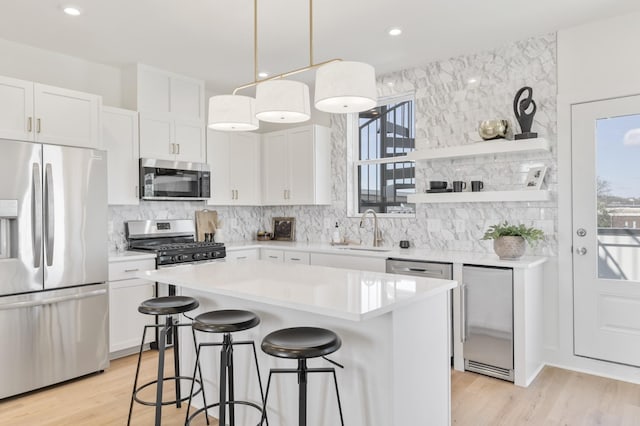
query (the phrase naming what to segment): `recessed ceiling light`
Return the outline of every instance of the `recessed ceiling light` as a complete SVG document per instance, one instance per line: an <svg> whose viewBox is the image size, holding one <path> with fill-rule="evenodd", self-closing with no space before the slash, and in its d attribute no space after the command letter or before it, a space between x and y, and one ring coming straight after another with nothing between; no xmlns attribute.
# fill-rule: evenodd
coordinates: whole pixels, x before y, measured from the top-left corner
<svg viewBox="0 0 640 426"><path fill-rule="evenodd" d="M258 77L263 78L265 78L269 76L269 73L265 72L259 72L258 75Z"/></svg>
<svg viewBox="0 0 640 426"><path fill-rule="evenodd" d="M392 36L399 36L401 33L402 35L402 29L397 27L393 27L388 30L388 34Z"/></svg>
<svg viewBox="0 0 640 426"><path fill-rule="evenodd" d="M63 12L68 15L73 16L77 16L81 15L81 10L78 8L74 6L66 6L63 8Z"/></svg>
<svg viewBox="0 0 640 426"><path fill-rule="evenodd" d="M472 77L467 80L468 84L474 84L478 82L478 78L474 77Z"/></svg>
<svg viewBox="0 0 640 426"><path fill-rule="evenodd" d="M394 82L392 81L390 81L385 84L389 87L393 87L394 86Z"/></svg>

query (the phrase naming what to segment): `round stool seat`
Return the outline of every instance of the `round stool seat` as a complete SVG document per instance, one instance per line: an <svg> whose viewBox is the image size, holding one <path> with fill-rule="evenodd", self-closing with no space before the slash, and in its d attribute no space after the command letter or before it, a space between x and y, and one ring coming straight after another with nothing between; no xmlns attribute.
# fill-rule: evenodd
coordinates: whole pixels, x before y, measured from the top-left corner
<svg viewBox="0 0 640 426"><path fill-rule="evenodd" d="M138 310L140 313L152 315L166 315L177 314L190 311L197 308L199 306L199 302L195 298L184 296L167 296L165 297L159 297L143 301L139 306Z"/></svg>
<svg viewBox="0 0 640 426"><path fill-rule="evenodd" d="M263 339L261 347L264 352L275 357L297 359L312 358L319 357L330 354L338 350L341 346L341 339L337 334L327 329L312 327L295 327L275 331L269 334Z"/></svg>
<svg viewBox="0 0 640 426"><path fill-rule="evenodd" d="M235 332L250 329L256 326L260 323L260 318L253 312L242 310L217 310L204 313L196 316L191 326L196 330L205 332L224 333Z"/></svg>

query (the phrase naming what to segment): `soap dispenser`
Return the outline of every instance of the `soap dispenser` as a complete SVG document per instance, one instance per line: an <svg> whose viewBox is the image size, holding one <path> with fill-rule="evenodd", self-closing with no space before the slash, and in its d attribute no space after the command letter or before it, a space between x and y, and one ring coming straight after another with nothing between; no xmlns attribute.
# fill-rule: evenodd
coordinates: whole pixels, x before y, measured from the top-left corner
<svg viewBox="0 0 640 426"><path fill-rule="evenodd" d="M337 244L341 243L342 242L341 240L340 229L338 223L337 221L332 235L332 243Z"/></svg>

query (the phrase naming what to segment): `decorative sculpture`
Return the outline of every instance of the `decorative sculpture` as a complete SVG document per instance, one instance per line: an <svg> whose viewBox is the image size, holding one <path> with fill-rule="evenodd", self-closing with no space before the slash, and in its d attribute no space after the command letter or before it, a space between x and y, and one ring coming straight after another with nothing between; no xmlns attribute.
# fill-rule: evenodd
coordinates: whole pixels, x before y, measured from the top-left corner
<svg viewBox="0 0 640 426"><path fill-rule="evenodd" d="M515 117L520 125L522 133L514 135L516 140L522 139L537 138L538 134L535 132L531 132L531 128L533 123L533 118L537 109L536 104L532 97L533 92L531 87L525 86L518 91L515 96L513 105ZM524 98L520 99L525 94Z"/></svg>

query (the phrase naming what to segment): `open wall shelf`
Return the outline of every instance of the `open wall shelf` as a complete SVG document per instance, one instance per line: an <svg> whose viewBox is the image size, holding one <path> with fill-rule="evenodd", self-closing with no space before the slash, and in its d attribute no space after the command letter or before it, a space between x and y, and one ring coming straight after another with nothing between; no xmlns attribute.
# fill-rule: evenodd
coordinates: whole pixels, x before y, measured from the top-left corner
<svg viewBox="0 0 640 426"><path fill-rule="evenodd" d="M408 203L452 203L475 202L509 202L532 201L549 201L551 196L550 191L546 190L521 190L517 191L493 191L445 193L424 193L408 195Z"/></svg>
<svg viewBox="0 0 640 426"><path fill-rule="evenodd" d="M550 143L545 138L534 138L536 139L512 140L504 140L489 142L479 142L443 148L420 150L407 153L406 160L413 161L460 158L476 156L486 156L496 154L521 153L528 152L550 152Z"/></svg>

